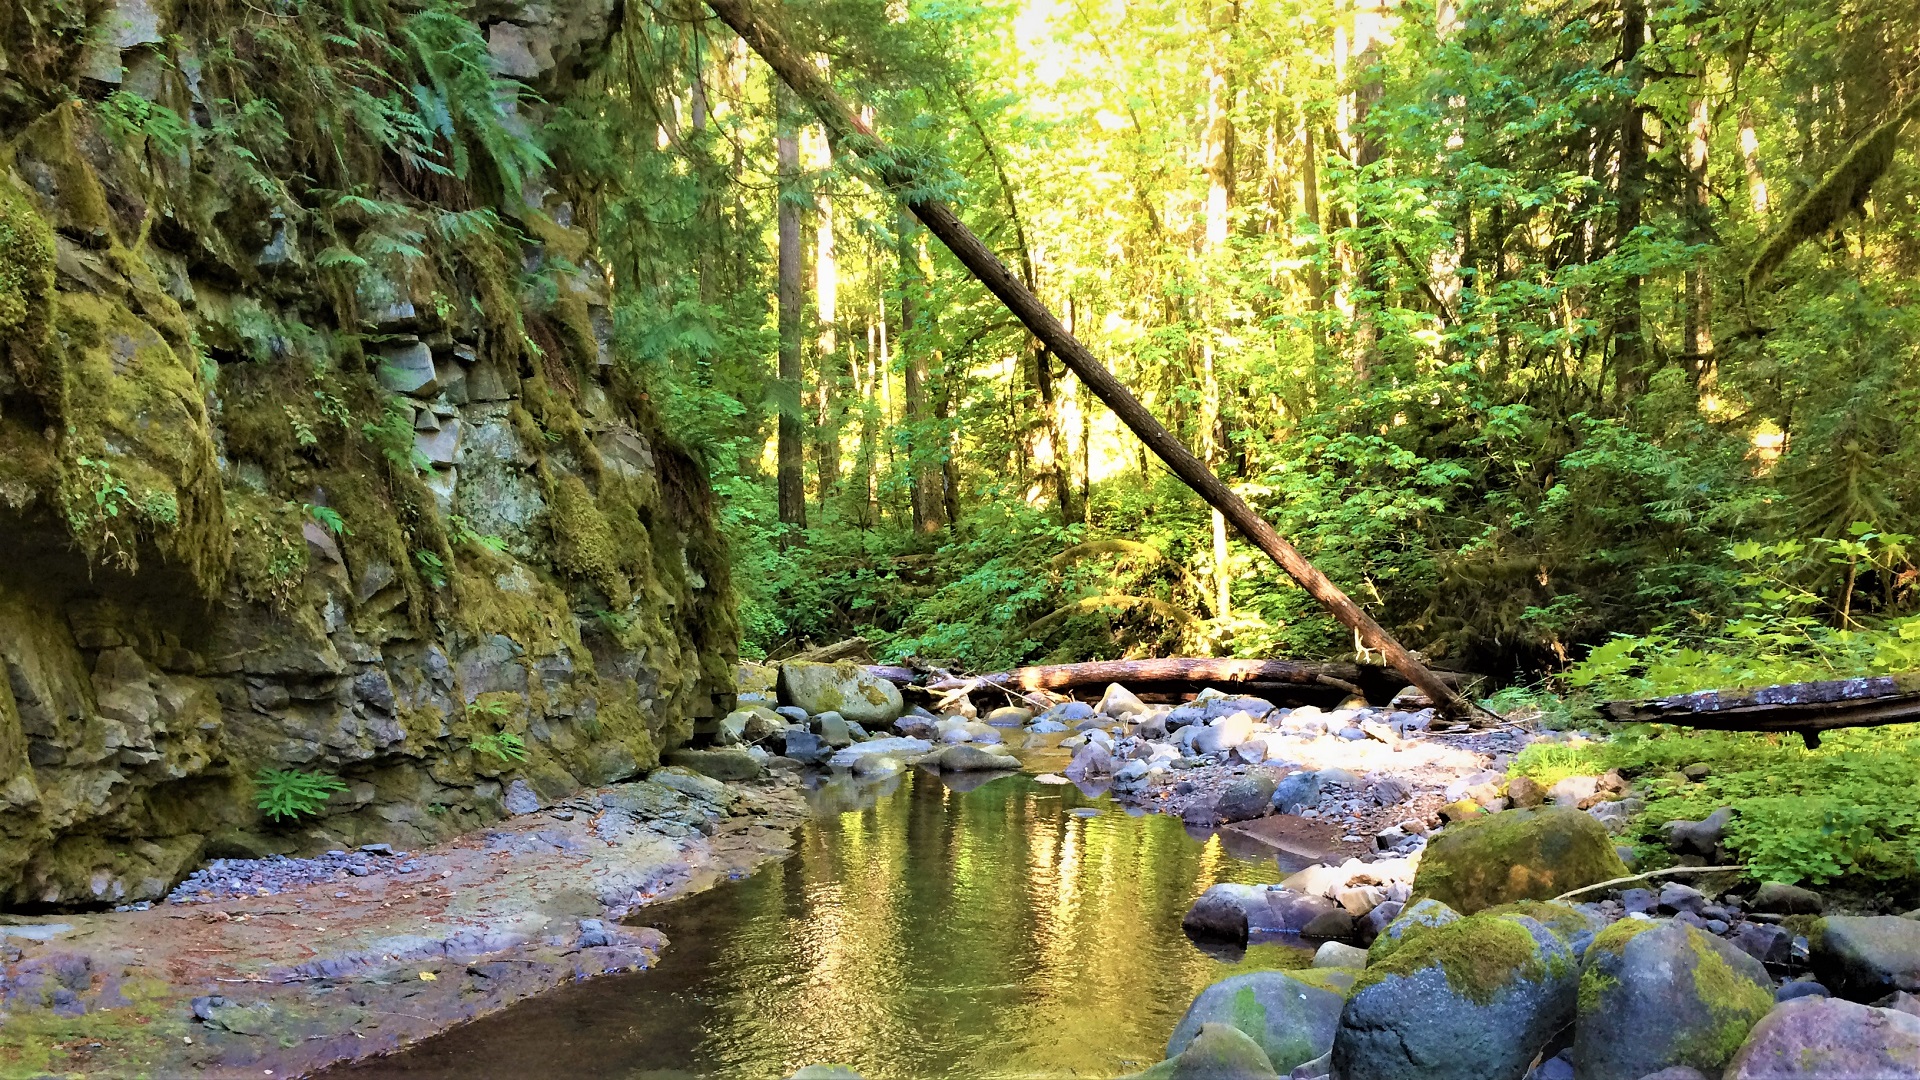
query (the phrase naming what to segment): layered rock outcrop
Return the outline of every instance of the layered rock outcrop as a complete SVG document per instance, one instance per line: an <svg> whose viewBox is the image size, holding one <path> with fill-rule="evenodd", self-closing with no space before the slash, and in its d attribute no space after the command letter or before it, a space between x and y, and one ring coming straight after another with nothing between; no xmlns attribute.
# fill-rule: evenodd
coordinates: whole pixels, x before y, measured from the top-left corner
<svg viewBox="0 0 1920 1080"><path fill-rule="evenodd" d="M202 858L386 841L412 846L501 815L508 782L521 778L544 799L633 775L689 736L694 718L731 708L733 639L725 563L703 470L654 420L645 387L614 341L609 275L560 175L532 138L619 26L620 0L330 5L23 0L0 14L0 678L0 906L113 905L158 897ZM316 812L276 822L255 806L260 769L302 770L344 783Z"/></svg>

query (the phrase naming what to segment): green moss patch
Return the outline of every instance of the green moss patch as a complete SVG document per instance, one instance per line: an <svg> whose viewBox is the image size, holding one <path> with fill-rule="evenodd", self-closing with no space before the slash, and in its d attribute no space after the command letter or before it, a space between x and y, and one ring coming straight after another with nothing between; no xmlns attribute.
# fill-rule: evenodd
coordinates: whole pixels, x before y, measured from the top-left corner
<svg viewBox="0 0 1920 1080"><path fill-rule="evenodd" d="M1408 977L1435 966L1442 970L1452 992L1478 1005L1488 1005L1506 988L1519 981L1539 981L1552 973L1533 935L1524 924L1508 916L1480 915L1437 927L1404 939L1396 951L1365 969L1353 988L1356 995L1390 977Z"/></svg>

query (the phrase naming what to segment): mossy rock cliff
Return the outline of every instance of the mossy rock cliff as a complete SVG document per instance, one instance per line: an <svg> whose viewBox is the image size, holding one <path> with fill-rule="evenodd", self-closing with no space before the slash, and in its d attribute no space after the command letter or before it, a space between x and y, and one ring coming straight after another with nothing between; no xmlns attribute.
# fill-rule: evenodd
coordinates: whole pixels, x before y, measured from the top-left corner
<svg viewBox="0 0 1920 1080"><path fill-rule="evenodd" d="M533 137L616 30L617 0L522 4L308 5L297 20L234 5L25 0L0 28L0 466L0 905L91 906L157 898L202 858L387 842L413 846L501 816L505 788L521 779L547 798L641 773L690 736L693 718L731 709L735 635L725 557L703 468L653 416L644 373L619 354L596 244ZM253 777L264 767L336 774L346 786L314 814L276 823L256 809ZM448 122L415 135L365 121L397 79L433 86ZM506 22L553 45L524 71L489 57ZM519 737L525 759L486 751L502 733ZM369 71L361 50L382 55L387 74Z"/></svg>

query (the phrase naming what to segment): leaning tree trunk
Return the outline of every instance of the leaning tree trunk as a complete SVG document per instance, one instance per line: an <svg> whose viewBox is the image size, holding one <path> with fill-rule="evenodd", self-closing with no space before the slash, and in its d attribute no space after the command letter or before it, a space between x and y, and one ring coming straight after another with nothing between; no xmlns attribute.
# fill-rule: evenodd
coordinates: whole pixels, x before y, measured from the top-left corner
<svg viewBox="0 0 1920 1080"><path fill-rule="evenodd" d="M858 156L886 186L894 191L970 272L1055 354L1182 480L1279 565L1316 600L1442 709L1453 715L1470 715L1475 709L1433 673L1292 546L1171 434L954 213L944 202L928 196L915 171L858 118L815 66L755 14L748 0L706 0L711 8L749 44L819 117L842 147Z"/></svg>

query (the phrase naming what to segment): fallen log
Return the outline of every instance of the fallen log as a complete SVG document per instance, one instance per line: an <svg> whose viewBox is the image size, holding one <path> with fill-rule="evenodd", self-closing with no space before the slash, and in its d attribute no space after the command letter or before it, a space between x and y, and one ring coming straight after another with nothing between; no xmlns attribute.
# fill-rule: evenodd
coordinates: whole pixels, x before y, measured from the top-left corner
<svg viewBox="0 0 1920 1080"><path fill-rule="evenodd" d="M1799 733L1810 750L1820 746L1820 732L1839 728L1920 722L1920 672L1895 675L1777 685L1753 690L1711 690L1642 701L1608 701L1598 707L1602 716L1617 723L1664 723L1711 730Z"/></svg>
<svg viewBox="0 0 1920 1080"><path fill-rule="evenodd" d="M1143 686L1172 684L1233 687L1256 693L1314 690L1337 699L1354 693L1383 703L1403 684L1400 678L1385 666L1335 662L1304 662L1277 660L1209 658L1157 658L1028 667L968 678L951 676L928 683L924 689L936 693L991 686L1005 689L1062 691L1118 683L1137 690ZM1453 682L1460 677L1443 671L1435 676Z"/></svg>
<svg viewBox="0 0 1920 1080"><path fill-rule="evenodd" d="M1185 483L1356 635L1363 647L1379 652L1404 679L1427 694L1444 713L1464 719L1486 714L1440 679L1286 540L1160 422L960 219L949 205L928 193L931 187L907 158L885 143L836 91L817 65L787 42L780 30L754 10L779 10L778 0L707 0L707 4L819 118L839 148L851 152L885 188L893 192L992 294Z"/></svg>

